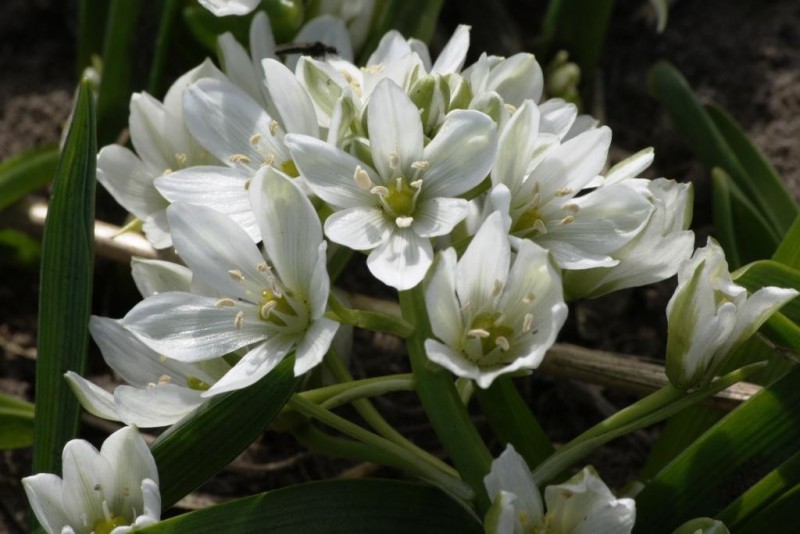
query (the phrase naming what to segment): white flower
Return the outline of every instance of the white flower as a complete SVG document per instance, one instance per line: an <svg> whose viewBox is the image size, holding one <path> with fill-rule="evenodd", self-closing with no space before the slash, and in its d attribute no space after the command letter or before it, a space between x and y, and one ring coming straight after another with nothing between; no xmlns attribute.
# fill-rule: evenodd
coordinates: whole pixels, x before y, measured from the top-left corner
<svg viewBox="0 0 800 534"><path fill-rule="evenodd" d="M707 246L695 251L694 255L683 263L678 272L678 287L667 305L668 329L666 372L671 382L677 387L684 389L700 387L709 383L728 355L756 332L761 325L777 310L798 295L797 290L774 287L765 287L748 296L746 289L734 283L729 272L723 249L710 237Z"/></svg>
<svg viewBox="0 0 800 534"><path fill-rule="evenodd" d="M86 441L77 439L68 442L63 451L63 479L53 474L38 474L23 478L22 482L35 516L48 534L80 534L99 533L122 534L135 528L155 524L160 520L161 506L156 463L145 442L134 427L124 427L108 437L99 451Z"/></svg>
<svg viewBox="0 0 800 534"><path fill-rule="evenodd" d="M271 370L292 350L296 352L295 374L299 376L321 362L339 325L323 317L330 287L325 260L326 247L318 218L310 202L292 181L268 166L256 175L250 188L251 199L264 242L265 254L261 253L249 236L228 218L211 209L177 202L167 210L177 251L197 279L217 292L217 298L183 292L167 292L150 296L133 308L122 321L123 325L153 350L180 361L194 362L217 358L249 345L249 350L228 373L202 395L207 396L245 387L257 381Z"/></svg>
<svg viewBox="0 0 800 534"><path fill-rule="evenodd" d="M261 0L198 0L201 5L218 17L233 15L245 15L251 12L257 7Z"/></svg>
<svg viewBox="0 0 800 534"><path fill-rule="evenodd" d="M315 2L311 9L316 9L316 13L322 15L334 15L339 19L343 20L347 27L352 43L353 48L359 50L364 43L368 35L376 3L376 0L322 0L319 2ZM300 41L300 39L294 39Z"/></svg>
<svg viewBox="0 0 800 534"><path fill-rule="evenodd" d="M367 261L370 271L381 281L400 290L412 288L420 282L431 264L433 255L430 238L448 234L467 214L467 201L457 197L480 183L491 167L496 144L494 124L485 115L472 111L453 111L437 136L425 147L418 109L398 86L389 80L384 80L376 88L371 99L367 115L372 166L332 146L307 136L289 135L286 139L296 165L314 193L338 210L325 221L325 233L333 241L356 250L371 251Z"/></svg>
<svg viewBox="0 0 800 534"><path fill-rule="evenodd" d="M617 499L599 477L593 467L587 467L564 483L545 487L546 514L541 496L531 473L522 457L515 450L511 444L492 464L490 472L483 481L493 505L486 517L485 528L488 534L627 534L632 531L635 520L635 502L629 498Z"/></svg>
<svg viewBox="0 0 800 534"><path fill-rule="evenodd" d="M620 262L611 256L640 232L654 208L640 192L618 183L586 191L604 165L611 139L611 131L607 127L591 128L562 143L555 134L539 134L540 111L534 102L527 100L514 114L501 135L497 164L492 172L493 189L490 194L487 211L499 210L504 214L512 236L532 240L549 250L560 267L569 271L599 267L612 267Z"/></svg>
<svg viewBox="0 0 800 534"><path fill-rule="evenodd" d="M424 293L433 332L440 341L429 339L424 342L428 358L459 376L476 380L480 387L487 388L499 375L538 367L548 349L553 343L567 316L567 307L563 300L560 279L545 250L530 241L522 241L512 263L510 245L499 214L495 213L486 220L459 261L453 248L442 251Z"/></svg>
<svg viewBox="0 0 800 534"><path fill-rule="evenodd" d="M190 71L177 80L168 91L162 103L146 93L136 93L131 97L129 123L130 140L137 153L119 145L108 145L99 151L97 165L97 179L121 205L143 222L143 229L148 240L157 248L165 248L171 245L165 210L169 203L154 187L154 179L178 169L198 165L216 164L217 160L210 156L191 135L184 124L183 97L186 87L200 78L221 78L225 76L207 59L203 64Z"/></svg>

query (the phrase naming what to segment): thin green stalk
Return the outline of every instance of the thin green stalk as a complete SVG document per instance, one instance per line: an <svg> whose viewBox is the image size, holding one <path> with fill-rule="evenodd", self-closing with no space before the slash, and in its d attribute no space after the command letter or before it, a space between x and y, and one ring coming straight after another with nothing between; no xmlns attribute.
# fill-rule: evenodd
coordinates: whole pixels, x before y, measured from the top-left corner
<svg viewBox="0 0 800 534"><path fill-rule="evenodd" d="M533 476L539 486L543 485L551 481L568 468L583 458L596 448L616 438L656 423L741 381L751 374L763 368L765 363L759 362L734 371L717 379L709 385L691 393L687 393L670 385L666 386L620 411L591 428L558 450L533 471Z"/></svg>
<svg viewBox="0 0 800 534"><path fill-rule="evenodd" d="M409 336L414 330L414 325L409 323L401 318L388 314L372 311L349 309L332 293L329 294L328 304L331 310L325 316L342 323L351 325L371 331L391 333L404 338Z"/></svg>
<svg viewBox="0 0 800 534"><path fill-rule="evenodd" d="M413 374L405 373L350 381L297 393L305 399L318 404L323 403L334 397L348 393L352 395L351 399L379 395L394 391L408 391L407 387L410 382L413 390Z"/></svg>
<svg viewBox="0 0 800 534"><path fill-rule="evenodd" d="M305 424L294 429L292 433L298 441L312 452L326 455L330 457L372 462L402 470L406 467L402 462L397 461L396 457L383 449L370 444L332 436L324 432L312 424Z"/></svg>
<svg viewBox="0 0 800 534"><path fill-rule="evenodd" d="M395 457L397 461L403 463L403 469L430 481L449 493L463 500L468 501L475 497L472 490L461 481L432 467L401 447L384 438L373 433L295 394L287 403L296 411L308 417L313 418L343 433L368 444L382 449Z"/></svg>
<svg viewBox="0 0 800 534"><path fill-rule="evenodd" d="M408 450L413 454L437 468L455 477L459 477L458 472L449 465L416 445L401 434L383 418L379 411L375 408L369 400L362 398L353 402L353 406L362 418L377 432L385 438ZM337 380L345 383L352 382L353 378L340 358L332 352L325 362L328 368ZM329 409L340 404L334 404L334 400L342 398L354 390L350 390L330 399L322 404L323 408ZM413 379L407 381L412 386L408 389L413 390L415 385Z"/></svg>
<svg viewBox="0 0 800 534"><path fill-rule="evenodd" d="M158 98L162 95L163 77L167 58L172 50L172 41L174 26L183 3L182 0L164 0L161 11L161 17L156 44L156 48L149 75L147 90L150 94Z"/></svg>
<svg viewBox="0 0 800 534"><path fill-rule="evenodd" d="M466 408L462 402L455 387L452 375L428 360L425 352L424 341L432 336L422 288L420 283L416 288L398 293L404 319L415 326L415 332L406 339L407 346L417 386L418 395L434 429L462 477L474 490L479 511L484 514L491 505L482 480L491 468L492 456L474 425Z"/></svg>

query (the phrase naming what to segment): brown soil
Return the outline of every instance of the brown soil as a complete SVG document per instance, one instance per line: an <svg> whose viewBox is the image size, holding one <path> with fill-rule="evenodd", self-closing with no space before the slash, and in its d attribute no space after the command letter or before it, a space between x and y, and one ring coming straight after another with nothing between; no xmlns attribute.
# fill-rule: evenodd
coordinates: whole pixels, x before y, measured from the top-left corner
<svg viewBox="0 0 800 534"><path fill-rule="evenodd" d="M696 163L656 103L645 94L644 81L647 69L658 59L667 58L681 70L701 97L721 104L742 124L800 199L800 4L790 0L763 2L757 0L676 2L666 31L658 36L641 16L641 2L621 0L611 22L610 38L601 63L602 115L614 131L615 155L654 145L657 157L652 174L693 181L697 187L696 224L705 228L710 222L706 171ZM0 154L0 159L45 143L56 142L69 109L74 79L74 3L51 0L5 0L0 8ZM665 332L664 307L675 282L666 282L651 288L626 291L599 300L574 304L564 338L592 347L661 358ZM213 500L287 485L306 480L341 475L355 464L300 453L293 438L271 432L231 467L202 489L201 497ZM37 269L13 264L0 257L0 348L0 391L32 400L36 327ZM631 400L600 388L536 374L520 384L533 409L555 441L562 443ZM473 49L506 54L515 46L530 45L541 20L540 2L508 2L491 17L468 2L447 4L443 19L449 29L460 21L473 24ZM605 447L590 459L611 485L619 486L633 478L643 462L655 432L642 432ZM0 467L0 531L23 531L25 500L18 480L29 471L29 451L4 451ZM136 300L124 268L100 261L96 275L95 314L121 316ZM377 404L400 430L435 452L439 446L412 396L393 396ZM408 368L400 343L392 337L375 337L359 331L356 342L366 342L383 356L354 361L353 372L371 376ZM90 374L110 379L99 358L94 353ZM85 436L99 442L104 434L96 425L85 425ZM443 29L435 42L442 42L449 30ZM357 284L360 277L351 274L349 284Z"/></svg>

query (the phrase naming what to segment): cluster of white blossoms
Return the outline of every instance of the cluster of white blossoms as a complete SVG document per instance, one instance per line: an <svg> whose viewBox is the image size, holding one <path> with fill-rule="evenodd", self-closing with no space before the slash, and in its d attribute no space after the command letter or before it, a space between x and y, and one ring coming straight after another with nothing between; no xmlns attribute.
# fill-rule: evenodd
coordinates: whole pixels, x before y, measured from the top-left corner
<svg viewBox="0 0 800 534"><path fill-rule="evenodd" d="M129 383L110 394L71 372L68 378L85 406L96 415L146 427L172 424L211 395L252 385L292 352L297 376L320 363L340 325L325 316L330 287L325 249L342 247L366 253L369 271L382 282L401 291L423 285L434 337L424 343L430 360L486 388L500 375L537 368L568 315L564 298L595 297L615 290L652 283L673 276L692 254L691 187L671 180L640 178L653 160L653 150L645 149L605 171L612 132L562 99L542 100L543 73L532 54L520 53L508 58L484 55L465 68L470 28L460 26L434 63L425 44L389 31L361 69L353 63L347 28L339 18L323 16L301 29L302 39L345 49L341 55L291 56L279 62L266 14L260 13L252 21L249 53L228 33L220 38L222 71L209 60L177 80L161 103L143 92L131 99L130 132L135 153L116 144L102 149L98 157L98 180L143 223L144 233L157 249L174 246L184 265L135 259L132 273L145 299L122 319L92 318L92 333L110 366Z"/></svg>

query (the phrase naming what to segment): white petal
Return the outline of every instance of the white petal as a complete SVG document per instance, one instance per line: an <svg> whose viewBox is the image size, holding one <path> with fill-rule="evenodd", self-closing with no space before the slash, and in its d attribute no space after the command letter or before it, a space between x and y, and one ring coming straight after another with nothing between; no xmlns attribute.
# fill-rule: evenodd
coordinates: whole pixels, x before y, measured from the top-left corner
<svg viewBox="0 0 800 534"><path fill-rule="evenodd" d="M490 499L494 501L497 495L503 491L513 494L518 498L512 502L518 517L524 515L527 525L536 525L544 518L544 508L539 490L528 466L524 460L515 450L513 446L509 444L501 455L492 462L490 471L483 480Z"/></svg>
<svg viewBox="0 0 800 534"><path fill-rule="evenodd" d="M336 322L323 317L311 324L309 328L305 333L304 337L298 341L296 351L296 359L294 367L294 372L295 376L301 376L322 362L340 325Z"/></svg>
<svg viewBox="0 0 800 534"><path fill-rule="evenodd" d="M454 375L465 378L475 379L479 377L481 373L481 369L475 365L475 363L467 359L462 353L457 351L450 347L432 339L426 339L424 345L428 359L453 373Z"/></svg>
<svg viewBox="0 0 800 534"><path fill-rule="evenodd" d="M247 345L263 340L268 333L264 322L259 320L255 304L238 303L229 307L217 307L216 299L177 292L169 292L152 296L137 304L122 320L123 325L154 350L181 361L198 361L219 357ZM237 329L237 315L240 311L244 316Z"/></svg>
<svg viewBox="0 0 800 534"><path fill-rule="evenodd" d="M239 226L228 217L210 208L177 202L171 205L167 212L169 221L173 231L173 239L177 252L196 277L218 290L222 296L250 299L255 298L252 293L263 290L264 276L257 267L264 259L251 237ZM230 274L235 271L241 273L241 281Z"/></svg>
<svg viewBox="0 0 800 534"><path fill-rule="evenodd" d="M650 147L640 151L620 162L613 167L606 173L605 184L608 185L640 176L642 172L648 168L654 159L654 149Z"/></svg>
<svg viewBox="0 0 800 534"><path fill-rule="evenodd" d="M368 173L373 183L380 183L380 179L373 169L345 152L318 139L308 136L291 134L286 136L285 140L296 166L316 195L337 208L346 208L360 206L369 206L374 204L374 197L367 191L359 187L354 180L355 171L358 166Z"/></svg>
<svg viewBox="0 0 800 534"><path fill-rule="evenodd" d="M536 142L539 129L539 110L533 101L527 100L514 114L504 128L498 142L498 151L494 166L491 173L493 185L504 184L512 191L516 193L526 174L527 167L537 146Z"/></svg>
<svg viewBox="0 0 800 534"><path fill-rule="evenodd" d="M274 136L271 132L272 119L262 107L248 95L230 82L212 79L203 79L188 88L184 96L184 113L187 126L198 142L221 161L228 163L239 155L245 156L247 161L239 159L244 166L252 170L257 170L261 164L273 155L278 165L289 159L282 141L283 133L279 131Z"/></svg>
<svg viewBox="0 0 800 534"><path fill-rule="evenodd" d="M70 519L64 511L64 506L62 500L62 488L63 484L61 478L53 474L47 473L41 473L21 479L22 484L36 518L48 533L61 533L63 528L69 525Z"/></svg>
<svg viewBox="0 0 800 534"><path fill-rule="evenodd" d="M319 133L315 109L305 89L290 70L281 63L273 59L263 59L262 64L265 75L266 87L280 116L283 127L287 132L303 134L317 137Z"/></svg>
<svg viewBox="0 0 800 534"><path fill-rule="evenodd" d="M180 77L170 86L164 98L164 107L171 116L175 118L179 127L185 131L185 135L188 135L188 130L185 130L183 118L183 94L187 87L202 78L209 78L224 79L225 75L219 70L208 57L200 65L187 72Z"/></svg>
<svg viewBox="0 0 800 534"><path fill-rule="evenodd" d="M411 289L421 282L432 262L433 253L431 245L428 239L419 237L410 229L397 229L387 241L376 248L368 255L367 264L371 273L382 282L399 290Z"/></svg>
<svg viewBox="0 0 800 534"><path fill-rule="evenodd" d="M109 192L119 204L142 220L154 212L165 209L168 203L158 192L153 185L154 176L136 155L128 149L118 145L110 145L103 148L98 154L97 169L97 179Z"/></svg>
<svg viewBox="0 0 800 534"><path fill-rule="evenodd" d="M417 207L412 228L417 235L426 238L436 237L449 234L457 224L463 220L467 215L469 207L467 201L463 199L445 198L441 197L425 200Z"/></svg>
<svg viewBox="0 0 800 534"><path fill-rule="evenodd" d="M142 494L138 491L143 479L151 479L157 484L159 479L155 461L146 443L135 427L127 426L113 433L104 442L100 450L101 455L106 458L113 469L115 485L118 489L108 503L109 509L119 514L124 511L126 516L133 517L133 510L140 512L143 508Z"/></svg>
<svg viewBox="0 0 800 534"><path fill-rule="evenodd" d="M135 425L141 428L154 428L168 426L177 422L203 403L201 392L171 384L158 384L152 387L138 388L122 385L115 389L114 396L119 416L126 424Z"/></svg>
<svg viewBox="0 0 800 534"><path fill-rule="evenodd" d="M576 119L578 110L576 105L565 101L559 98L553 98L542 103L539 107L541 114L540 132L553 134L560 138L564 138L567 133Z"/></svg>
<svg viewBox="0 0 800 534"><path fill-rule="evenodd" d="M269 338L257 345L249 352L223 377L207 391L202 394L205 398L225 392L241 389L253 384L265 376L278 365L295 344L295 337L284 335L277 335Z"/></svg>
<svg viewBox="0 0 800 534"><path fill-rule="evenodd" d="M450 248L441 252L437 261L433 268L433 272L425 290L425 299L433 333L446 344L453 346L457 345L465 329L463 324L459 302L456 296L455 278L456 274L456 255L454 249Z"/></svg>
<svg viewBox="0 0 800 534"><path fill-rule="evenodd" d="M318 260L318 249L323 240L321 225L315 210L308 199L292 181L271 168L264 168L255 176L250 192L250 197L264 241L267 254L282 282L295 291L299 291L308 296L308 287Z"/></svg>
<svg viewBox="0 0 800 534"><path fill-rule="evenodd" d="M399 174L391 166L392 157L399 157L398 166L400 172L410 170L412 163L423 158L423 138L422 125L418 109L402 89L390 80L384 79L376 87L372 95L367 112L371 152L375 168L383 179L382 184Z"/></svg>
<svg viewBox="0 0 800 534"><path fill-rule="evenodd" d="M249 39L252 60L253 64L258 65L263 59L276 57L276 42L272 30L268 15L263 11L258 11L253 18L250 26Z"/></svg>
<svg viewBox="0 0 800 534"><path fill-rule="evenodd" d="M261 0L198 0L201 5L218 17L234 15L246 15L255 9Z"/></svg>
<svg viewBox="0 0 800 534"><path fill-rule="evenodd" d="M81 404L89 413L101 418L113 421L121 421L114 400L114 396L110 393L72 371L68 371L65 375L65 378Z"/></svg>
<svg viewBox="0 0 800 534"><path fill-rule="evenodd" d="M432 73L446 74L459 72L463 66L469 46L470 40L470 27L466 25L461 24L457 28L446 45L442 50L431 70Z"/></svg>
<svg viewBox="0 0 800 534"><path fill-rule="evenodd" d="M394 30L390 30L382 37L377 47L368 59L367 65L389 64L408 54L411 50L408 43L398 31Z"/></svg>
<svg viewBox="0 0 800 534"><path fill-rule="evenodd" d="M210 208L227 216L244 229L254 242L261 241L261 236L250 203L246 186L252 174L245 169L208 166L195 166L156 178L155 185L160 193L171 202L185 202Z"/></svg>
<svg viewBox="0 0 800 534"><path fill-rule="evenodd" d="M87 523L91 525L98 519L103 517L102 500L110 499L116 488L113 468L106 458L101 455L94 447L84 440L75 439L68 442L63 449L62 461L63 471L63 500L64 510L70 519L70 524L79 527Z"/></svg>
<svg viewBox="0 0 800 534"><path fill-rule="evenodd" d="M161 498L159 488L157 483L150 479L142 480L141 489L143 500L143 509L140 514L136 519L135 526L140 527L148 526L155 523L160 519L161 511Z"/></svg>
<svg viewBox="0 0 800 534"><path fill-rule="evenodd" d="M429 169L422 174L424 195L428 198L439 196L444 197L457 197L479 184L488 174L492 166L497 144L496 127L490 118L479 112L472 110L457 110L449 114L442 127L432 141L425 147L423 159L429 162Z"/></svg>
<svg viewBox="0 0 800 534"><path fill-rule="evenodd" d="M539 100L543 90L543 76L541 68L531 53L518 53L502 61L491 70L491 77L487 90L498 92L505 102L514 106L519 107L526 99Z"/></svg>
<svg viewBox="0 0 800 534"><path fill-rule="evenodd" d="M162 249L170 247L172 243L169 227L165 211L160 211L150 215L143 220L142 229L148 241L157 249Z"/></svg>
<svg viewBox="0 0 800 534"><path fill-rule="evenodd" d="M177 153L189 154L189 138L185 129L180 125L179 118L171 115L161 102L146 93L134 93L131 98L130 105L129 128L132 145L149 169L159 174L167 169L173 169L178 163Z"/></svg>
<svg viewBox="0 0 800 534"><path fill-rule="evenodd" d="M325 234L331 240L354 250L370 250L387 241L393 230L393 225L389 222L381 209L370 207L354 207L339 211L329 216L325 223Z"/></svg>
<svg viewBox="0 0 800 534"><path fill-rule="evenodd" d="M326 62L317 61L309 57L301 57L295 69L295 73L308 92L315 106L321 126L328 127L336 102L344 95L352 95L348 83L341 74L331 65Z"/></svg>
<svg viewBox="0 0 800 534"><path fill-rule="evenodd" d="M796 298L799 293L796 289L772 287L764 287L749 296L745 302L737 311L736 325L728 340L731 345L740 343L752 336L768 318L787 303Z"/></svg>
<svg viewBox="0 0 800 534"><path fill-rule="evenodd" d="M548 157L533 171L527 182L540 184L540 193L543 198L552 198L559 189L568 188L574 191L579 191L600 172L606 160L611 138L611 130L605 126L597 129L588 131L564 143L550 152Z"/></svg>
<svg viewBox="0 0 800 534"><path fill-rule="evenodd" d="M133 257L131 261L131 273L137 288L143 297L166 291L189 291L192 277L191 271L183 265L167 261Z"/></svg>
<svg viewBox="0 0 800 534"><path fill-rule="evenodd" d="M475 313L479 313L484 304L491 302L497 297L496 290L498 282L501 288L505 285L509 270L510 262L510 245L499 213L495 212L486 219L469 245L457 265L456 278L456 285L458 296L462 306L470 306Z"/></svg>

